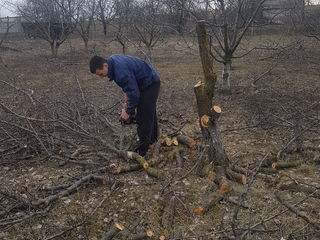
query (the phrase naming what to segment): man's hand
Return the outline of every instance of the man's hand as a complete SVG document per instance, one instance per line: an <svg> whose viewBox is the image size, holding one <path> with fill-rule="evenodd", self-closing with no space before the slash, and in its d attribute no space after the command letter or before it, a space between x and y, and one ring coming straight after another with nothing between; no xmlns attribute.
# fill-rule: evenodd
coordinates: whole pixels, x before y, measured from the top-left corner
<svg viewBox="0 0 320 240"><path fill-rule="evenodd" d="M123 120L128 120L130 117L130 115L126 113L125 109L122 109L120 116L120 118L125 119Z"/></svg>

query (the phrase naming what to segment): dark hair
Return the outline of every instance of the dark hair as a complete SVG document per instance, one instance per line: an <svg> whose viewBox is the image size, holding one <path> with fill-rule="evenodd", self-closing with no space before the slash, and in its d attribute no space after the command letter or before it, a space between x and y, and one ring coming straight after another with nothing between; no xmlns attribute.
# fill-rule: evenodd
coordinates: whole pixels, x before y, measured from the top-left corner
<svg viewBox="0 0 320 240"><path fill-rule="evenodd" d="M99 69L103 69L103 64L107 62L105 58L104 58L96 55L92 57L90 61L90 65L89 63L91 73L96 73L96 70Z"/></svg>

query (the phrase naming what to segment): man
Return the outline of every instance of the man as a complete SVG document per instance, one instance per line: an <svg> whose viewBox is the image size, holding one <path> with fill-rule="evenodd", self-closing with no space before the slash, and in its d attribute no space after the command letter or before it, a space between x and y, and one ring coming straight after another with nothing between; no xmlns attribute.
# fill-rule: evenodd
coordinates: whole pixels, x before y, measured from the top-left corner
<svg viewBox="0 0 320 240"><path fill-rule="evenodd" d="M125 94L127 101L125 105L126 107L121 111L120 118L123 120L128 120L134 116L136 110L137 131L139 139L139 145L135 151L144 157L148 149L151 144L157 141L158 137L158 127L156 109L156 105L159 94L160 86L160 79L156 71L147 62L135 57L116 54L106 59L99 56L92 57L90 61L90 72L102 77L108 77L110 81L115 81L118 86L120 86Z"/></svg>

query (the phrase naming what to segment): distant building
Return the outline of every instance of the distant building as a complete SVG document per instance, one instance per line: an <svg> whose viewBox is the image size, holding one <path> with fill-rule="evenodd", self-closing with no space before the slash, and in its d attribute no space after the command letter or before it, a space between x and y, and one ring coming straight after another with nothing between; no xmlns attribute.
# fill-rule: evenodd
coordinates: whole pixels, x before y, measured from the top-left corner
<svg viewBox="0 0 320 240"><path fill-rule="evenodd" d="M280 24L286 23L291 17L291 21L294 17L294 19L300 18L298 19L302 20L304 16L305 6L305 0L266 0L264 4L263 3L262 13L262 17L271 23Z"/></svg>

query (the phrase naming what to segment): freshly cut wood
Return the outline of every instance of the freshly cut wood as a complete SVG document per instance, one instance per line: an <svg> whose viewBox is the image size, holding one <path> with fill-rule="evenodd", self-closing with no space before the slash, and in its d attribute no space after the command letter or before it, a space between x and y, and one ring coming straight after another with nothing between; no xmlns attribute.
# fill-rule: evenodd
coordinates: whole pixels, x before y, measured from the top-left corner
<svg viewBox="0 0 320 240"><path fill-rule="evenodd" d="M218 186L218 189L226 193L230 192L232 187L232 186L230 182L227 178L226 173L226 168L223 166L217 166L216 169L217 176L215 182Z"/></svg>
<svg viewBox="0 0 320 240"><path fill-rule="evenodd" d="M272 163L272 168L275 169L282 169L296 167L300 166L303 162L304 161L294 161L290 162L281 161L277 162Z"/></svg>
<svg viewBox="0 0 320 240"><path fill-rule="evenodd" d="M162 145L165 146L172 146L173 144L172 139L171 139L168 137L164 137L161 141Z"/></svg>
<svg viewBox="0 0 320 240"><path fill-rule="evenodd" d="M209 209L221 201L224 197L226 192L219 190L215 190L217 191L211 192L203 199L199 205L192 209L195 214L202 214L206 213Z"/></svg>
<svg viewBox="0 0 320 240"><path fill-rule="evenodd" d="M154 237L154 232L151 230L149 230L146 232L147 236L151 238L153 235Z"/></svg>
<svg viewBox="0 0 320 240"><path fill-rule="evenodd" d="M232 169L227 169L226 171L226 175L229 180L235 181L244 185L247 184L247 177L245 175L241 174L238 173L231 170Z"/></svg>
<svg viewBox="0 0 320 240"><path fill-rule="evenodd" d="M209 124L210 118L208 115L204 115L202 116L201 116L200 120L200 124L202 128L208 128Z"/></svg>
<svg viewBox="0 0 320 240"><path fill-rule="evenodd" d="M130 172L139 170L143 168L144 167L140 164L135 163L130 165L118 167L115 169L114 174L118 174ZM149 166L154 166L159 164L162 160L159 156L158 158L153 158L148 161Z"/></svg>
<svg viewBox="0 0 320 240"><path fill-rule="evenodd" d="M125 173L129 172L136 171L142 168L143 167L139 164L132 164L130 165L119 167L116 168L114 173L117 174Z"/></svg>
<svg viewBox="0 0 320 240"><path fill-rule="evenodd" d="M191 138L187 136L183 135L178 135L177 138L178 142L188 146L190 148L195 147L193 146L197 145L197 142Z"/></svg>
<svg viewBox="0 0 320 240"><path fill-rule="evenodd" d="M110 240L114 238L112 237L115 237L118 233L124 229L124 226L123 225L119 223L114 223L116 224L113 224L110 230L103 236L101 240Z"/></svg>
<svg viewBox="0 0 320 240"><path fill-rule="evenodd" d="M127 157L130 159L136 160L139 164L140 163L149 175L155 177L162 179L165 179L166 175L165 174L162 170L153 168L149 166L149 164L145 159L145 158L134 152L129 152L128 150L127 155Z"/></svg>
<svg viewBox="0 0 320 240"><path fill-rule="evenodd" d="M279 186L279 190L286 190L296 192L302 192L308 194L309 194L313 197L318 198L320 198L320 192L316 190L319 189L319 186L317 189L316 185L315 187L299 184L298 184L294 182L290 182L292 183L282 184L283 185Z"/></svg>
<svg viewBox="0 0 320 240"><path fill-rule="evenodd" d="M222 112L222 110L218 105L217 107L216 105L212 107L211 110L212 118L216 120L219 118Z"/></svg>
<svg viewBox="0 0 320 240"><path fill-rule="evenodd" d="M173 137L171 141L172 143L172 145L177 146L179 145L179 143L177 139L177 137Z"/></svg>
<svg viewBox="0 0 320 240"><path fill-rule="evenodd" d="M201 81L200 80L197 84L196 83L194 87L196 88L201 86L205 84Z"/></svg>

